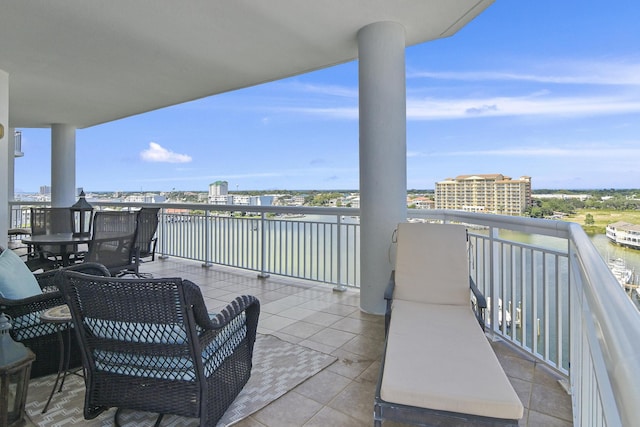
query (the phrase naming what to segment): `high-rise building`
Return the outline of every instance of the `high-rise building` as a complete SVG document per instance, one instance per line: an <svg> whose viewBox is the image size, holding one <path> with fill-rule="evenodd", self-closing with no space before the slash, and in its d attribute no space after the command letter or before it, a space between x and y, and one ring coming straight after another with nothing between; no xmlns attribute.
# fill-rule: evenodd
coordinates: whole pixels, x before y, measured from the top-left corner
<svg viewBox="0 0 640 427"><path fill-rule="evenodd" d="M209 193L208 195L209 203L220 204L221 198L218 196L228 196L228 181L217 181L216 182L209 184Z"/></svg>
<svg viewBox="0 0 640 427"><path fill-rule="evenodd" d="M449 178L436 183L435 196L436 209L450 209L511 215L521 215L527 207L531 206L531 177L523 176L519 179L515 180L501 174L483 174L481 175L461 175L454 178Z"/></svg>
<svg viewBox="0 0 640 427"><path fill-rule="evenodd" d="M40 186L40 191L38 192L42 195L50 195L51 193L51 187L47 185L42 185L44 186Z"/></svg>

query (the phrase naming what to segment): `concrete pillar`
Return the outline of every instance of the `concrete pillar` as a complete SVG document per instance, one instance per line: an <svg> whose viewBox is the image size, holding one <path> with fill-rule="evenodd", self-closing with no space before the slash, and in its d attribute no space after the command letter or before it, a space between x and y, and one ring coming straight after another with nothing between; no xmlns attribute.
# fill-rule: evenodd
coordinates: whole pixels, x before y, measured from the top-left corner
<svg viewBox="0 0 640 427"><path fill-rule="evenodd" d="M359 65L359 117L360 199L361 219L360 228L361 310L371 313L382 314L385 308L384 291L393 267L391 256L392 236L399 222L407 221L406 197L406 92L405 69L405 34L403 26L394 22L379 22L363 27L358 33Z"/></svg>
<svg viewBox="0 0 640 427"><path fill-rule="evenodd" d="M51 204L54 207L69 207L75 203L76 199L76 147L75 137L76 129L74 126L63 124L52 124L51 129Z"/></svg>
<svg viewBox="0 0 640 427"><path fill-rule="evenodd" d="M9 161L13 159L13 152L9 153L9 146L8 141L10 137L9 130L9 74L0 69L0 124L3 128L3 134L0 140L0 244L3 248L7 248L9 222L10 220L8 202L9 198L8 193L9 171Z"/></svg>
<svg viewBox="0 0 640 427"><path fill-rule="evenodd" d="M9 155L8 164L8 200L11 201L15 200L15 154L16 150L15 141L15 128L9 128L7 140L8 144Z"/></svg>

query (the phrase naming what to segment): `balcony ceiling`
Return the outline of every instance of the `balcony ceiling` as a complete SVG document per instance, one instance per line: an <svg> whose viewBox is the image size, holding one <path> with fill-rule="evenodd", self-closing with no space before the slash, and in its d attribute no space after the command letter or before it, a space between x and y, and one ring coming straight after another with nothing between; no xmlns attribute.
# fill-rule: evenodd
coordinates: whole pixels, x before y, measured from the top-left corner
<svg viewBox="0 0 640 427"><path fill-rule="evenodd" d="M47 127L54 123L70 124L82 128L220 93L300 74L357 59L357 31L368 24L380 21L399 21L406 29L407 46L452 35L491 4L493 0L203 0L178 1L172 0L116 0L102 1L67 0L63 1L3 1L0 17L0 68L9 74L9 126L14 127Z"/></svg>

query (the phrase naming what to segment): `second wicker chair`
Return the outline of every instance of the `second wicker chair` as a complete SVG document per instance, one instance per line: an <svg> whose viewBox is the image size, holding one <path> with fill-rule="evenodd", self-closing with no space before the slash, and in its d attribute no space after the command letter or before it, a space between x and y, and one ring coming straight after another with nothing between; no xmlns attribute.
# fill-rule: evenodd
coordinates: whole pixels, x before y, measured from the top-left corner
<svg viewBox="0 0 640 427"><path fill-rule="evenodd" d="M69 306L80 343L86 376L85 419L92 419L110 407L118 408L115 418L117 426L119 411L127 409L200 418L200 426L214 426L247 382L251 373L253 350L259 313L259 301L251 296L238 297L214 317L209 318L200 288L191 282L176 278L150 279L101 278L65 271L60 282L62 291Z"/></svg>

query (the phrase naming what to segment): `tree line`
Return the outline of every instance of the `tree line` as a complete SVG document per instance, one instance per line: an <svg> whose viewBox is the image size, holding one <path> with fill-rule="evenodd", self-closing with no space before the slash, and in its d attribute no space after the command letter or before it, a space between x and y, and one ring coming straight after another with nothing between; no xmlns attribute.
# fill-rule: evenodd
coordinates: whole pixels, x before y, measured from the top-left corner
<svg viewBox="0 0 640 427"><path fill-rule="evenodd" d="M582 200L574 198L560 199L533 199L532 205L525 210L524 214L532 217L539 218L548 217L558 213L575 214L579 209L600 210L615 210L619 211L640 210L640 192L628 193L630 189L623 192L618 190L613 194L610 192L598 196L591 192L592 197Z"/></svg>

